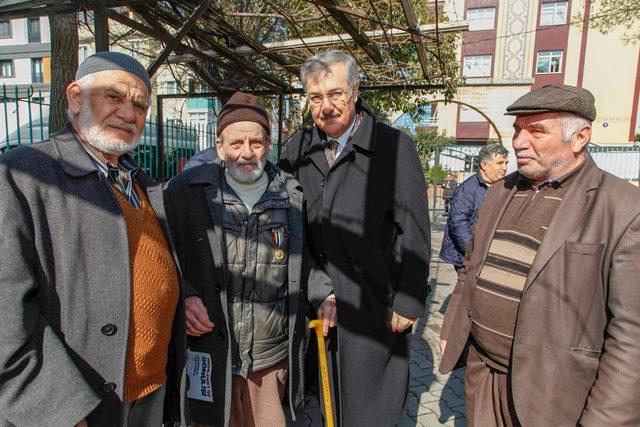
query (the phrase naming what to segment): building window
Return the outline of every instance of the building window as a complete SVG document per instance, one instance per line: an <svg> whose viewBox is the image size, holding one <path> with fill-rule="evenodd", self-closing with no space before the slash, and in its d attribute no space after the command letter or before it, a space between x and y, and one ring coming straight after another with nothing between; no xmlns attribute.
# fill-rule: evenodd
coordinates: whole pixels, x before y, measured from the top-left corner
<svg viewBox="0 0 640 427"><path fill-rule="evenodd" d="M42 58L33 58L32 60L31 58L32 78L32 82L35 83L42 83L44 80L43 67L43 63Z"/></svg>
<svg viewBox="0 0 640 427"><path fill-rule="evenodd" d="M541 8L540 22L540 26L564 25L567 21L567 10L568 4L565 0L560 2L552 2L542 3Z"/></svg>
<svg viewBox="0 0 640 427"><path fill-rule="evenodd" d="M561 73L562 65L563 51L540 51L537 56L536 71L537 74L550 74Z"/></svg>
<svg viewBox="0 0 640 427"><path fill-rule="evenodd" d="M176 81L164 81L162 84L162 90L164 94L174 94L178 93L178 85Z"/></svg>
<svg viewBox="0 0 640 427"><path fill-rule="evenodd" d="M88 46L84 45L80 45L82 46L79 46L78 55L78 62L79 64L83 62L89 55L88 54Z"/></svg>
<svg viewBox="0 0 640 427"><path fill-rule="evenodd" d="M41 43L40 22L40 18L28 18L28 43Z"/></svg>
<svg viewBox="0 0 640 427"><path fill-rule="evenodd" d="M476 55L474 56L465 56L463 62L463 77L491 77L491 55Z"/></svg>
<svg viewBox="0 0 640 427"><path fill-rule="evenodd" d="M494 29L495 15L495 9L493 6L488 8L476 8L467 10L467 19L469 27L469 31L489 30Z"/></svg>
<svg viewBox="0 0 640 427"><path fill-rule="evenodd" d="M0 77L3 78L10 78L14 77L14 69L13 60L0 60Z"/></svg>
<svg viewBox="0 0 640 427"><path fill-rule="evenodd" d="M12 36L11 25L11 21L7 20L4 20L0 21L0 38L11 38Z"/></svg>

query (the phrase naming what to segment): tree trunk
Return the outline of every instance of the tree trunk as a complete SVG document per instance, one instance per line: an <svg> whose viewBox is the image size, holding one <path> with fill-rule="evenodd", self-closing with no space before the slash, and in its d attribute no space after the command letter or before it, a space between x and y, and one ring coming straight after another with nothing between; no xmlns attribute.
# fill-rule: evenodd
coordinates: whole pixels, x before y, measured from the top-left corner
<svg viewBox="0 0 640 427"><path fill-rule="evenodd" d="M51 69L52 73L49 120L49 132L53 133L61 129L67 123L67 108L66 89L69 84L75 80L75 73L78 67L78 16L74 13L67 14L53 15L49 17L51 38Z"/></svg>

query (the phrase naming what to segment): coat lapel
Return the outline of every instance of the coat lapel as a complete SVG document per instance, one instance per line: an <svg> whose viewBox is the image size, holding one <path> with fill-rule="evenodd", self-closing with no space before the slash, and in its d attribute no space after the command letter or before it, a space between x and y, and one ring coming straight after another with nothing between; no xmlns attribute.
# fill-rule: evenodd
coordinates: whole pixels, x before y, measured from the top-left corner
<svg viewBox="0 0 640 427"><path fill-rule="evenodd" d="M522 293L527 291L544 267L572 233L587 211L595 193L590 190L598 188L603 174L596 166L591 157L587 157L585 165L575 178L572 186L565 196L551 222L532 264Z"/></svg>

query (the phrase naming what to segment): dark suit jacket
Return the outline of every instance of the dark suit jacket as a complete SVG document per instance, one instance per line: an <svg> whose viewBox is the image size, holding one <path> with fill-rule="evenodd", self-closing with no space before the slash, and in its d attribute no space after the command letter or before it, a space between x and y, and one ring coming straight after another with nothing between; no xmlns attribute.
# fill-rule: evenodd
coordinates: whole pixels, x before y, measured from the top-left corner
<svg viewBox="0 0 640 427"><path fill-rule="evenodd" d="M640 191L635 187L599 169L588 156L586 164L577 174L550 226L535 258L525 285L518 314L511 359L511 378L512 394L518 418L523 425L640 425L640 372L637 368L640 354ZM451 370L459 359L468 341L470 329L470 303L478 275L483 265L497 225L515 191L519 176L517 172L490 188L480 212L458 281L445 316L441 338L447 340L447 347L439 368L442 373Z"/></svg>

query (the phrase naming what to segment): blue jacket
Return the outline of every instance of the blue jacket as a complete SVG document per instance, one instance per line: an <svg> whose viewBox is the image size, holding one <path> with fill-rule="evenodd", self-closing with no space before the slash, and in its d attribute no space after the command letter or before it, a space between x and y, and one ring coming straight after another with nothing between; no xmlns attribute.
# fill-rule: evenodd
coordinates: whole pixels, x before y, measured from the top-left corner
<svg viewBox="0 0 640 427"><path fill-rule="evenodd" d="M472 235L473 227L476 221L478 212L483 202L488 186L484 181L479 172L465 180L454 192L450 205L443 241L440 253L440 258L446 262L458 266L462 265L468 242Z"/></svg>

